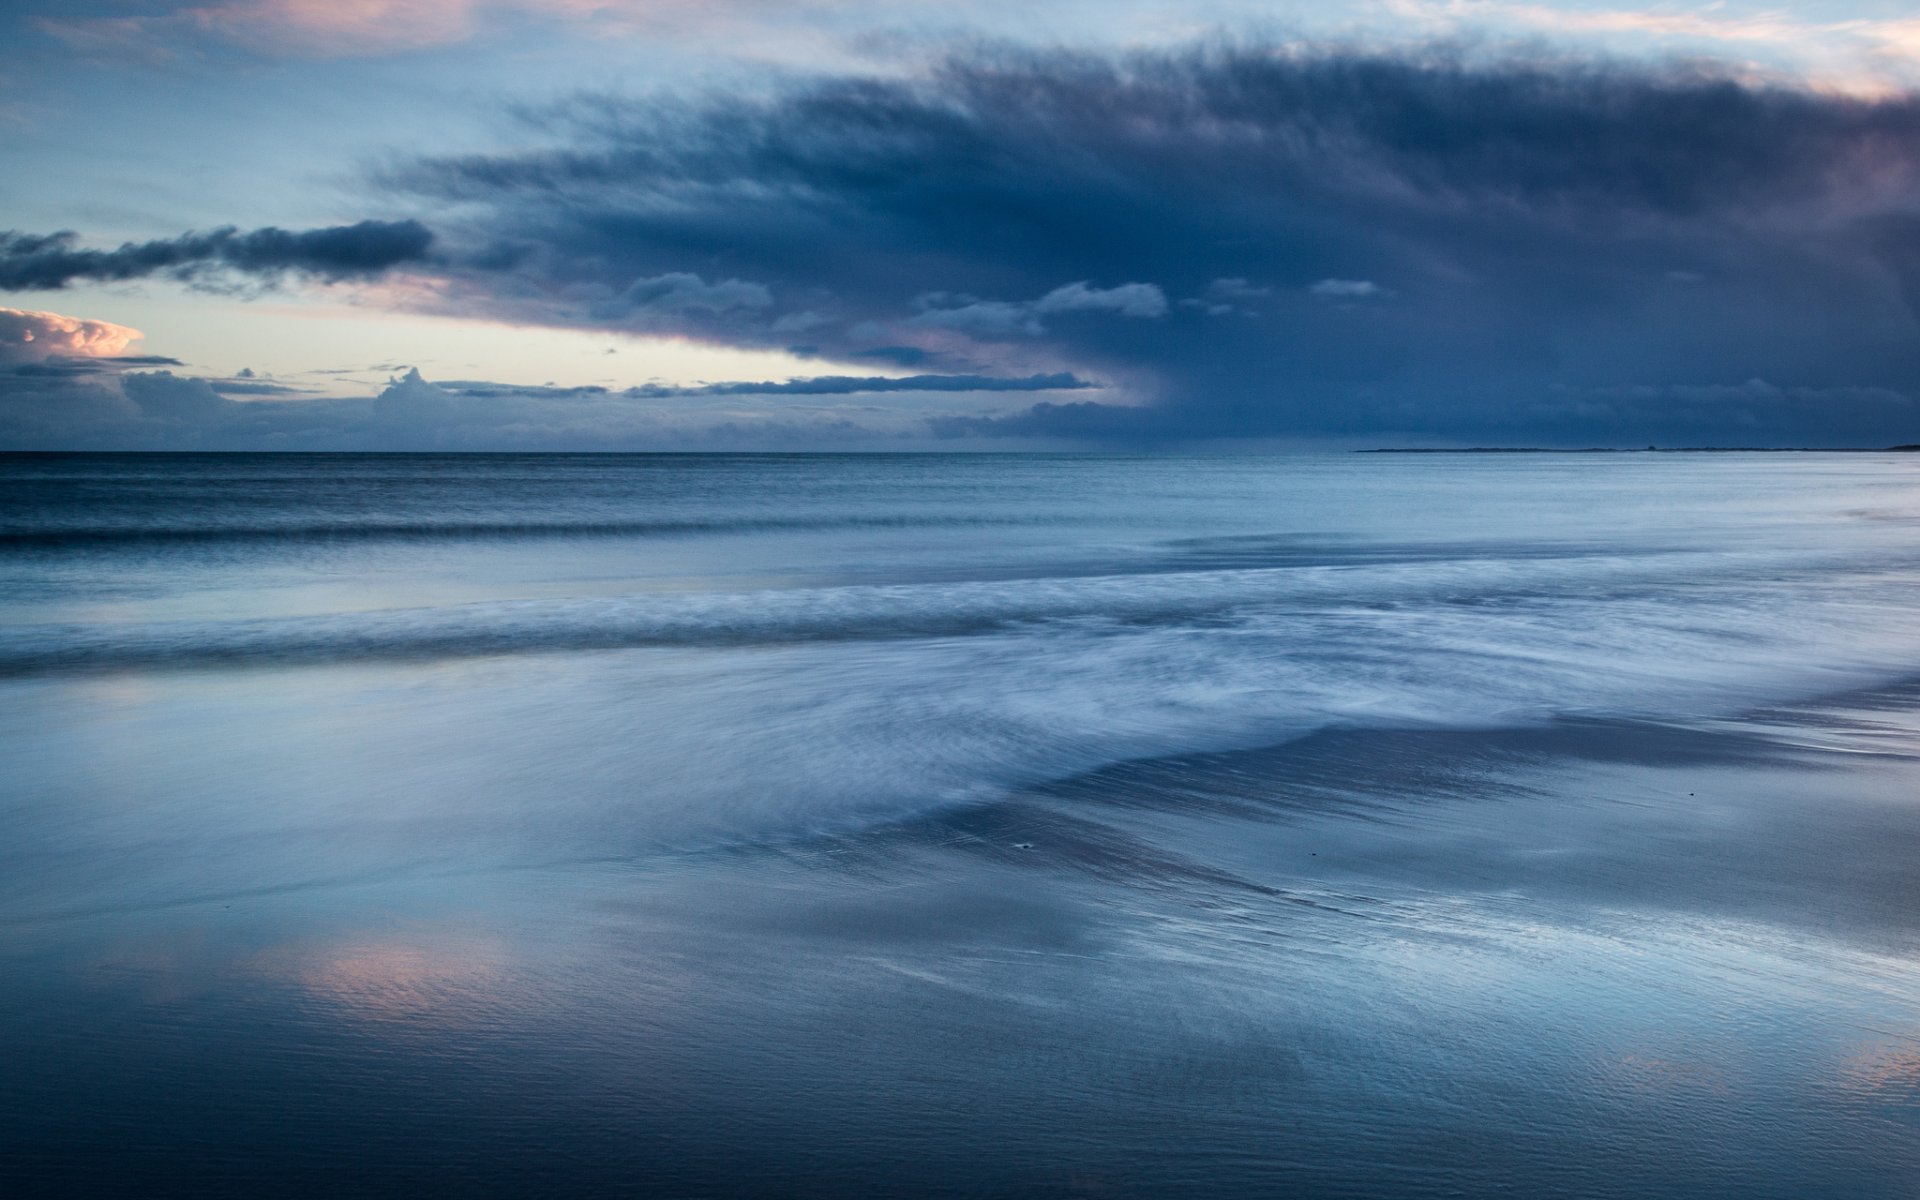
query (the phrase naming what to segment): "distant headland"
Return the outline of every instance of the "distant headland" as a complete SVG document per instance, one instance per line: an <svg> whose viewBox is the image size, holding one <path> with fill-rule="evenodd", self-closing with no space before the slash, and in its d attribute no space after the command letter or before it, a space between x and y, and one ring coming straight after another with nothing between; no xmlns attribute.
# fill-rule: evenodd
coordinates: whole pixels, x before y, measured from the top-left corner
<svg viewBox="0 0 1920 1200"><path fill-rule="evenodd" d="M1702 446L1662 447L1652 445L1632 448L1610 447L1557 448L1553 447L1383 447L1358 450L1354 453L1409 454L1463 454L1674 453L1859 453L1920 452L1920 443L1882 447L1796 447Z"/></svg>

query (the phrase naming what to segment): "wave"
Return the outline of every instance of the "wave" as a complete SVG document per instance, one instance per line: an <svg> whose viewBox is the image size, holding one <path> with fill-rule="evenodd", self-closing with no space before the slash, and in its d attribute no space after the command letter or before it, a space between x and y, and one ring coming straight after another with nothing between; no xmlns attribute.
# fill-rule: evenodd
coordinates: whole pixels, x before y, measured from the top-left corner
<svg viewBox="0 0 1920 1200"><path fill-rule="evenodd" d="M1660 553L1653 555L1415 561L985 581L776 589L737 593L506 601L266 619L0 626L0 677L57 672L486 656L546 652L963 637L1042 623L1101 623L1113 629L1216 623L1236 619L1310 626L1363 616L1389 630L1451 610L1501 615L1516 629L1527 620L1566 620L1565 637L1578 640L1581 621L1651 619L1636 598L1668 618L1711 628L1745 605L1766 613L1783 603L1779 567L1770 560ZM1911 582L1905 570L1889 564L1872 573L1807 572L1808 603L1829 592L1863 603L1876 580L1904 595ZM1409 644L1409 652L1430 657L1431 649Z"/></svg>

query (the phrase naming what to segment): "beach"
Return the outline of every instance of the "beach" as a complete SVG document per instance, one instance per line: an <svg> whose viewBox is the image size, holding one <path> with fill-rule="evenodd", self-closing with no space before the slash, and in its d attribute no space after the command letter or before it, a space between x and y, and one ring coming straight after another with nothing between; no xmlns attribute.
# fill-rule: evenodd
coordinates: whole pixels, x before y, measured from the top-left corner
<svg viewBox="0 0 1920 1200"><path fill-rule="evenodd" d="M9 456L0 467L9 573L0 604L0 1057L0 1159L32 1195L1792 1196L1909 1196L1920 1159L1920 766L1920 478L1903 455L1160 458L1069 456Z"/></svg>

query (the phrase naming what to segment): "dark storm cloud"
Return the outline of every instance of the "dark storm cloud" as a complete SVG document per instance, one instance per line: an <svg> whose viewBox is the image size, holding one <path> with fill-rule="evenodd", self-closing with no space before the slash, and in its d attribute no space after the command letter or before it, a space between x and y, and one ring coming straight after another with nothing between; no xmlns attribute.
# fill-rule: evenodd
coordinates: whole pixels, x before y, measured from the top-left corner
<svg viewBox="0 0 1920 1200"><path fill-rule="evenodd" d="M68 378L90 375L110 375L133 369L183 365L180 360L158 355L135 355L131 356L85 357L54 356L38 361L26 362L9 365L0 364L0 373L17 377Z"/></svg>
<svg viewBox="0 0 1920 1200"><path fill-rule="evenodd" d="M1155 427L1155 413L1144 409L1085 401L1062 404L1044 401L1014 415L985 417L965 415L933 418L928 425L937 438L1010 437L1046 439L1098 438L1116 440L1135 440L1149 435Z"/></svg>
<svg viewBox="0 0 1920 1200"><path fill-rule="evenodd" d="M51 359L43 361L15 364L3 368L6 375L18 378L71 378L109 373L111 369L97 360L81 359Z"/></svg>
<svg viewBox="0 0 1920 1200"><path fill-rule="evenodd" d="M927 351L918 347L902 346L882 346L854 351L852 357L889 362L902 367L917 366L927 361L929 355ZM809 353L818 353L818 347L811 347Z"/></svg>
<svg viewBox="0 0 1920 1200"><path fill-rule="evenodd" d="M230 227L163 240L124 244L114 250L93 250L76 247L77 235L68 231L43 236L0 230L0 290L60 289L76 281L118 282L162 274L189 279L214 271L228 271L260 277L296 271L328 280L370 276L400 264L425 260L434 235L416 220L389 222L369 220L354 224L296 232L270 227L244 232Z"/></svg>
<svg viewBox="0 0 1920 1200"><path fill-rule="evenodd" d="M1168 439L1293 433L1660 440L1680 431L1708 441L1697 404L1649 400L1566 409L1565 397L1636 388L1735 387L1758 378L1787 396L1823 394L1822 404L1749 404L1742 440L1800 439L1821 425L1910 441L1906 412L1858 398L1920 389L1920 101L1908 96L1869 100L1743 82L1713 69L1443 53L1377 54L1232 45L1123 57L993 50L968 53L921 77L821 79L758 98L644 100L589 96L532 116L533 147L517 153L423 159L388 171L388 188L472 215L445 232L472 246L538 245L495 276L470 280L472 307L511 313L538 299L547 318L593 324L644 307L648 327L755 345L787 345L798 327L816 352L1002 373L1072 367L1112 379L1145 407L1057 404L964 421L964 431Z"/></svg>

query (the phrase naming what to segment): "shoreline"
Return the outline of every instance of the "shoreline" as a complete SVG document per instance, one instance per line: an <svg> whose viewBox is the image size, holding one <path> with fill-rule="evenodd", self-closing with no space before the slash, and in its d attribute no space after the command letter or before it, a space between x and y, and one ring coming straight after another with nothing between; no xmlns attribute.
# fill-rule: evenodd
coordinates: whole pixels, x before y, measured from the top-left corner
<svg viewBox="0 0 1920 1200"><path fill-rule="evenodd" d="M1333 730L1268 750L1136 760L978 805L809 841L644 858L495 866L452 897L434 871L17 928L0 960L18 968L0 994L15 1110L38 1113L24 1139L0 1150L37 1195L399 1195L428 1184L549 1168L552 1194L746 1194L773 1168L796 1197L850 1193L1157 1196L1204 1179L1208 1196L1464 1195L1894 1196L1920 1164L1910 1130L1920 1105L1913 897L1920 829L1904 800L1920 738L1920 688L1905 683L1747 715L1711 726L1574 719L1534 730ZM306 1172L293 1182L280 1171L297 1137ZM118 1062L148 1063L152 1084L129 1083ZM312 1075L314 1045L328 1046L330 1071Z"/></svg>

